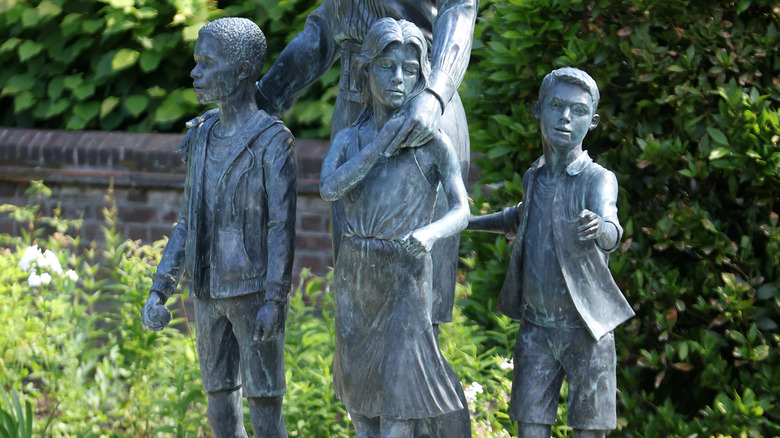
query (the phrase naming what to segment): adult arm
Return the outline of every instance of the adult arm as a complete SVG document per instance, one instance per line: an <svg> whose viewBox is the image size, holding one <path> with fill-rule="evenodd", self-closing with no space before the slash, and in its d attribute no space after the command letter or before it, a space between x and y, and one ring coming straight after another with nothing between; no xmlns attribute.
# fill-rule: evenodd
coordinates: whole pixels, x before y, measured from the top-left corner
<svg viewBox="0 0 780 438"><path fill-rule="evenodd" d="M475 24L479 0L437 0L438 13L434 21L431 48L431 73L429 77L427 89L409 102L405 110L406 122L399 133L396 142L404 144L409 147L421 146L429 141L435 136L441 117L464 77L470 58Z"/></svg>
<svg viewBox="0 0 780 438"><path fill-rule="evenodd" d="M265 196L268 210L267 225L267 265L265 285L265 304L258 310L254 340L270 340L284 333L286 318L286 306L291 286L291 276L294 252L297 191L297 162L292 134L287 129L281 129L270 141L263 156Z"/></svg>
<svg viewBox="0 0 780 438"><path fill-rule="evenodd" d="M329 70L339 55L338 46L334 39L334 21L337 17L335 10L336 5L331 0L323 0L322 4L307 17L305 28L291 40L268 71L257 84L256 98L259 106L270 114L280 116L282 112L292 107L302 90L313 83Z"/></svg>

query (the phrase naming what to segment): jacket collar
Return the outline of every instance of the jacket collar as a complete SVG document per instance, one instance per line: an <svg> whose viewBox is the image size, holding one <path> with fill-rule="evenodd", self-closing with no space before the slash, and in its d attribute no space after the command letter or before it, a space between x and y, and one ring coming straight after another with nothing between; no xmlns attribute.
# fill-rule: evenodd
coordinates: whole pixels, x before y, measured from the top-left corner
<svg viewBox="0 0 780 438"><path fill-rule="evenodd" d="M587 151L583 151L577 158L566 167L566 171L568 175L572 176L576 176L582 172L593 160L588 155ZM545 165L545 159L543 154L532 166L533 170L537 170Z"/></svg>

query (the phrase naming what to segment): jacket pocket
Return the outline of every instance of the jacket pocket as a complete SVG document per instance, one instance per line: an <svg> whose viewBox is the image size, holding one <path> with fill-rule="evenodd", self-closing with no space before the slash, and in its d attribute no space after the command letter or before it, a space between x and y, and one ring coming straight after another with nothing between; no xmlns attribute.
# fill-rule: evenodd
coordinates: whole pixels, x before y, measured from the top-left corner
<svg viewBox="0 0 780 438"><path fill-rule="evenodd" d="M247 279L255 276L255 269L248 256L244 244L242 233L238 230L227 229L218 231L218 238L216 242L215 249L217 257L216 263L216 267L219 271L221 279L225 281L231 281Z"/></svg>

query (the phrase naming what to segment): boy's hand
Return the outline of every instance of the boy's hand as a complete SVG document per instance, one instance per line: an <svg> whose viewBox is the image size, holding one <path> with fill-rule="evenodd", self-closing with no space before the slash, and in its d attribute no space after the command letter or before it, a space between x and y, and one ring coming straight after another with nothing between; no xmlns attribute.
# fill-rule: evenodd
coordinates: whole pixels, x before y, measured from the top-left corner
<svg viewBox="0 0 780 438"><path fill-rule="evenodd" d="M402 244L406 250L416 258L422 258L425 254L430 252L437 239L424 229L419 229L407 235L403 240Z"/></svg>
<svg viewBox="0 0 780 438"><path fill-rule="evenodd" d="M584 241L596 239L605 233L605 224L603 218L589 210L585 209L579 214L578 235L580 241Z"/></svg>
<svg viewBox="0 0 780 438"><path fill-rule="evenodd" d="M151 331L156 332L161 330L169 324L171 317L171 313L165 306L162 297L157 292L152 291L141 312L142 316L142 320L144 327Z"/></svg>
<svg viewBox="0 0 780 438"><path fill-rule="evenodd" d="M284 334L286 319L285 304L280 302L268 300L258 311L256 318L254 335L253 336L253 341L268 341L276 339Z"/></svg>

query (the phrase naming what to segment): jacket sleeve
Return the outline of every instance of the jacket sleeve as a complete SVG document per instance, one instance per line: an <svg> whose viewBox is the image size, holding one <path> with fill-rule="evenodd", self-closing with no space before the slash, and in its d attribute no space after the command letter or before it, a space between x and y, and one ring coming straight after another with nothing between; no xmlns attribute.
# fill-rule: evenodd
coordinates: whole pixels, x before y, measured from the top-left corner
<svg viewBox="0 0 780 438"><path fill-rule="evenodd" d="M161 295L164 302L172 295L181 277L183 269L186 241L189 228L189 210L193 176L195 172L192 168L194 160L190 159L196 135L197 128L191 128L187 133L181 144L177 149L184 152L183 161L187 162L187 168L184 191L178 220L173 229L156 271L152 276L153 282L151 290Z"/></svg>
<svg viewBox="0 0 780 438"><path fill-rule="evenodd" d="M623 230L619 222L617 206L618 187L617 180L614 174L610 171L605 169L597 173L591 188L588 204L588 208L595 213L602 217L605 222L614 225L617 231L617 238L614 245L610 248L603 248L599 245L596 245L605 252L612 252L617 248L622 238Z"/></svg>
<svg viewBox="0 0 780 438"><path fill-rule="evenodd" d="M258 89L257 96L258 105L269 113L278 117L284 111L292 107L302 90L313 83L329 70L339 55L338 47L334 39L334 21L337 17L335 10L336 5L331 0L324 0L322 4L307 17L305 28L290 41L268 71L257 84Z"/></svg>
<svg viewBox="0 0 780 438"><path fill-rule="evenodd" d="M433 35L431 47L431 71L428 88L442 103L442 108L446 107L463 79L470 59L475 24L477 12L477 0L437 0L438 13L433 26Z"/></svg>
<svg viewBox="0 0 780 438"><path fill-rule="evenodd" d="M285 303L291 287L291 274L294 254L297 189L297 164L293 136L287 129L283 129L272 138L264 155L264 182L268 211L267 250L266 299Z"/></svg>

